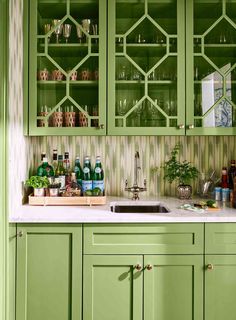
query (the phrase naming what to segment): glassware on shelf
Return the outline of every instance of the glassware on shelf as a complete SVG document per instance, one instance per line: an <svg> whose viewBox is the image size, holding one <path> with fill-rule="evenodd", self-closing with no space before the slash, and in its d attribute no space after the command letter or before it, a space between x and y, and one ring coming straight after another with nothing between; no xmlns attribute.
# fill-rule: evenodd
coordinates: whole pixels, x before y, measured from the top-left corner
<svg viewBox="0 0 236 320"><path fill-rule="evenodd" d="M138 69L134 67L132 67L131 72L131 80L138 81L142 80L142 75Z"/></svg>
<svg viewBox="0 0 236 320"><path fill-rule="evenodd" d="M75 113L73 105L69 106L66 106L65 108L64 117L65 121L64 124L65 122L65 127L75 127L76 113Z"/></svg>
<svg viewBox="0 0 236 320"><path fill-rule="evenodd" d="M45 25L44 23L44 34L46 35L51 29L51 24L46 23ZM48 38L48 42L49 44L50 40L51 35L49 35Z"/></svg>
<svg viewBox="0 0 236 320"><path fill-rule="evenodd" d="M53 70L52 73L52 80L57 81L62 81L64 77L64 76L61 70Z"/></svg>
<svg viewBox="0 0 236 320"><path fill-rule="evenodd" d="M117 76L117 80L128 80L129 76L128 70L126 65L120 65L119 67L118 65Z"/></svg>
<svg viewBox="0 0 236 320"><path fill-rule="evenodd" d="M49 80L49 72L45 67L43 70L39 70L38 73L38 80L42 81L46 81Z"/></svg>
<svg viewBox="0 0 236 320"><path fill-rule="evenodd" d="M136 35L135 40L136 43L145 43L146 41L146 40L143 34L140 33Z"/></svg>
<svg viewBox="0 0 236 320"><path fill-rule="evenodd" d="M63 112L61 107L57 107L59 108L57 110L53 112L52 119L52 126L55 127L63 127Z"/></svg>
<svg viewBox="0 0 236 320"><path fill-rule="evenodd" d="M39 116L45 117L50 113L51 109L51 107L50 109L47 105L43 105L42 107L41 105L41 109L38 115ZM37 121L38 125L36 126L41 127L46 127L47 120L45 119L38 119L38 123Z"/></svg>
<svg viewBox="0 0 236 320"><path fill-rule="evenodd" d="M88 127L88 107L86 104L83 109L84 109L84 112L79 111L79 126L82 127Z"/></svg>
<svg viewBox="0 0 236 320"><path fill-rule="evenodd" d="M91 19L83 19L81 23L82 23L82 27L84 31L88 34L91 34ZM83 39L85 43L88 41L87 36L84 32L83 34Z"/></svg>
<svg viewBox="0 0 236 320"><path fill-rule="evenodd" d="M61 20L55 19L53 19L52 22L53 27L57 26L54 31L54 32L56 36L56 43L59 43L60 38L59 40L61 33L62 35L63 28L63 24L57 25L59 24Z"/></svg>
<svg viewBox="0 0 236 320"><path fill-rule="evenodd" d="M82 27L81 25L78 26L77 24L76 28L78 41L80 43L82 43L83 36Z"/></svg>
<svg viewBox="0 0 236 320"><path fill-rule="evenodd" d="M77 70L75 70L71 72L70 68L67 72L69 75L70 73L70 80L72 81L76 81L77 80L77 76L78 74Z"/></svg>
<svg viewBox="0 0 236 320"><path fill-rule="evenodd" d="M83 68L82 69L80 75L81 80L86 81L92 80L91 79L91 72L89 68L85 67Z"/></svg>
<svg viewBox="0 0 236 320"><path fill-rule="evenodd" d="M64 24L63 29L63 35L65 39L66 43L68 43L68 40L71 34L71 29L72 25L70 24Z"/></svg>

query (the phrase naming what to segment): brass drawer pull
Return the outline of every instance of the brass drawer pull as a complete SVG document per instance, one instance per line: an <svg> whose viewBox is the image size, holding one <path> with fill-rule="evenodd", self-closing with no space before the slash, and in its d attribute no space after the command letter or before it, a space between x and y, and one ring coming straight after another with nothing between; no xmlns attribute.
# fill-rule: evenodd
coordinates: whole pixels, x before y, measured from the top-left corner
<svg viewBox="0 0 236 320"><path fill-rule="evenodd" d="M154 267L150 264L149 263L146 267L148 271L151 271L153 268Z"/></svg>
<svg viewBox="0 0 236 320"><path fill-rule="evenodd" d="M142 269L142 266L140 264L136 264L138 265L135 265L135 269L139 271L143 270Z"/></svg>
<svg viewBox="0 0 236 320"><path fill-rule="evenodd" d="M213 270L214 268L213 264L208 264L207 267L208 270Z"/></svg>

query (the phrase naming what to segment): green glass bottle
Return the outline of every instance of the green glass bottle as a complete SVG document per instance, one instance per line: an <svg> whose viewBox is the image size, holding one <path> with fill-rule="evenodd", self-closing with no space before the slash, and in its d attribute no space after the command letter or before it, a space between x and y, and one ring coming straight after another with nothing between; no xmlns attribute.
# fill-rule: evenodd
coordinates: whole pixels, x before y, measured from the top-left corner
<svg viewBox="0 0 236 320"><path fill-rule="evenodd" d="M76 175L77 182L81 187L82 185L83 175L83 171L81 167L80 160L81 159L77 156L75 160L75 162L74 171Z"/></svg>
<svg viewBox="0 0 236 320"><path fill-rule="evenodd" d="M63 157L62 155L58 155L58 163L57 167L55 171L55 179L56 177L61 185L60 190L64 190L65 188L65 169L63 165Z"/></svg>
<svg viewBox="0 0 236 320"><path fill-rule="evenodd" d="M104 193L104 172L102 167L100 155L96 157L96 162L93 175L93 190L97 188L99 188L100 189L102 194Z"/></svg>
<svg viewBox="0 0 236 320"><path fill-rule="evenodd" d="M42 164L38 167L37 171L37 175L39 176L43 176L52 177L54 176L54 171L52 166L48 163L48 159L45 157L44 156Z"/></svg>
<svg viewBox="0 0 236 320"><path fill-rule="evenodd" d="M88 190L92 190L92 172L90 158L89 156L86 156L84 161L83 172L82 189L83 193Z"/></svg>

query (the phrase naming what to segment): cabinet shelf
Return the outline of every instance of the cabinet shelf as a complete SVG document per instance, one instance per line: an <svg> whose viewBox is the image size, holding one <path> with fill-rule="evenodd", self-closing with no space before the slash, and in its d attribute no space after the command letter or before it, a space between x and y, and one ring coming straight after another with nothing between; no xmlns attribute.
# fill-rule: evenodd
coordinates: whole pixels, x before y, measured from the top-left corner
<svg viewBox="0 0 236 320"><path fill-rule="evenodd" d="M67 82L65 81L52 81L48 80L50 81L38 81L38 86L42 87L46 86L48 87L53 86L65 86ZM98 86L98 81L87 81L80 80L76 81L70 81L69 84L71 86L81 86L79 85L88 86Z"/></svg>
<svg viewBox="0 0 236 320"><path fill-rule="evenodd" d="M87 53L88 55L89 51L89 47L87 43L82 44L76 43L61 43L57 44L52 43L54 44L48 44L48 51L50 55L55 56L75 56L75 57L83 55ZM98 50L99 52L98 44L91 44L91 51L93 56L98 56ZM40 48L43 52L38 52L38 56L41 56L42 53L45 52L45 44L40 44Z"/></svg>

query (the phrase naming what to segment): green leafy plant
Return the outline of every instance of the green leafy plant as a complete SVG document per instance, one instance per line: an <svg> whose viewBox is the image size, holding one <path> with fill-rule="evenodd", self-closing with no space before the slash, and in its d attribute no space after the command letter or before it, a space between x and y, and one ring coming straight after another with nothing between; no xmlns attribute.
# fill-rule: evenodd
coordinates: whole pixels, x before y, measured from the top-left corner
<svg viewBox="0 0 236 320"><path fill-rule="evenodd" d="M191 165L191 163L186 160L182 162L178 161L177 158L180 148L180 144L177 144L171 152L171 155L169 160L165 162L163 166L162 167L164 170L164 179L171 183L175 180L177 180L178 181L180 185L184 185L188 184L191 180L193 180L198 177L199 172L195 166Z"/></svg>
<svg viewBox="0 0 236 320"><path fill-rule="evenodd" d="M32 176L27 180L26 181L26 185L34 188L47 188L49 185L49 181L47 177L45 175L44 177L38 176Z"/></svg>

